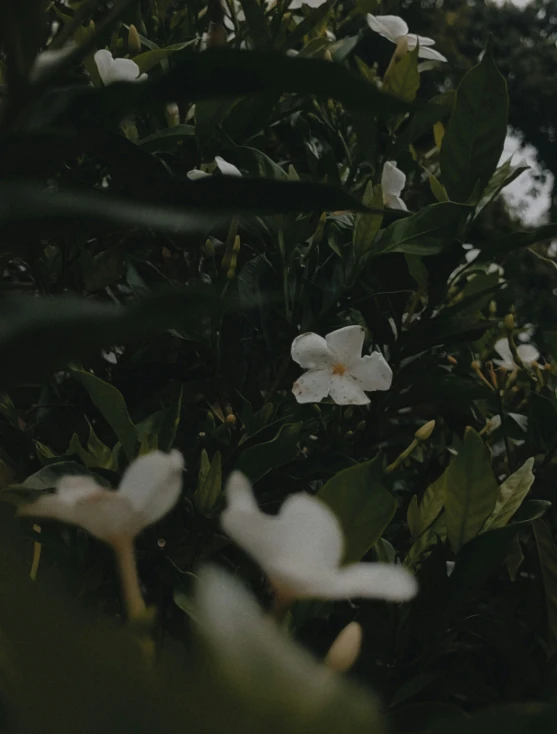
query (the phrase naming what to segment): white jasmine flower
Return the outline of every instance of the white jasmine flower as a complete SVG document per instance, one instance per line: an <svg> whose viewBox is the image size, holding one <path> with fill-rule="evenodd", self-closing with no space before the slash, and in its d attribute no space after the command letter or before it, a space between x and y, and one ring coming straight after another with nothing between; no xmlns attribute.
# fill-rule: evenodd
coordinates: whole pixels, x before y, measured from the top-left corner
<svg viewBox="0 0 557 734"><path fill-rule="evenodd" d="M505 368L510 371L514 370L519 368L514 361L507 338L503 337L494 344L494 348L501 358L492 360L494 363ZM528 367L538 360L540 353L532 344L521 344L517 346L517 353L524 366Z"/></svg>
<svg viewBox="0 0 557 734"><path fill-rule="evenodd" d="M392 161L387 161L383 167L381 183L384 205L390 208L395 209L403 210L407 211L407 206L400 197L400 195L406 184L406 175L397 168L396 162Z"/></svg>
<svg viewBox="0 0 557 734"><path fill-rule="evenodd" d="M29 77L31 81L36 82L41 80L46 75L64 59L72 53L75 47L75 43L71 42L60 49L47 49L39 53L36 57L29 73Z"/></svg>
<svg viewBox="0 0 557 734"><path fill-rule="evenodd" d="M20 509L20 514L51 519L79 526L106 543L116 546L124 540L131 540L146 527L156 522L170 511L179 498L182 482L183 456L175 450L167 454L157 451L141 456L130 465L124 474L117 491L112 491L101 486L93 478L85 476L64 476L58 483L56 493L44 496Z"/></svg>
<svg viewBox="0 0 557 734"><path fill-rule="evenodd" d="M366 17L370 28L388 40L396 44L406 38L409 51L413 50L419 42L419 49L418 54L420 58L430 59L437 61L446 62L447 58L431 47L436 43L433 39L409 33L409 28L405 21L398 16L386 15L375 16L369 13Z"/></svg>
<svg viewBox="0 0 557 734"><path fill-rule="evenodd" d="M318 402L329 395L338 405L364 405L370 402L364 391L388 390L392 381L392 371L381 353L374 351L371 355L361 356L364 339L364 328L356 325L342 328L328 334L324 338L312 332L305 333L295 338L292 344L291 353L293 359L303 368L307 370L294 384L292 391L299 403Z"/></svg>
<svg viewBox="0 0 557 734"><path fill-rule="evenodd" d="M107 49L100 49L94 55L94 59L98 69L102 82L106 86L115 82L124 81L141 81L147 79L147 73L140 74L140 70L138 65L133 60L124 58L113 58L112 53Z"/></svg>
<svg viewBox="0 0 557 734"><path fill-rule="evenodd" d="M238 168L232 164L226 161L221 156L215 156L215 162L218 169L224 176L231 176L242 177L242 174ZM187 172L187 177L191 180L198 180L212 175L199 169L193 169Z"/></svg>
<svg viewBox="0 0 557 734"><path fill-rule="evenodd" d="M226 533L256 561L266 573L277 592L287 598L343 599L353 597L377 598L393 601L406 601L417 593L417 585L413 576L404 568L382 563L356 563L341 567L344 541L341 527L334 513L318 498L301 493L290 496L283 504L278 515L271 516L259 511L249 480L239 472L233 472L226 486L227 507L221 518L221 524Z"/></svg>

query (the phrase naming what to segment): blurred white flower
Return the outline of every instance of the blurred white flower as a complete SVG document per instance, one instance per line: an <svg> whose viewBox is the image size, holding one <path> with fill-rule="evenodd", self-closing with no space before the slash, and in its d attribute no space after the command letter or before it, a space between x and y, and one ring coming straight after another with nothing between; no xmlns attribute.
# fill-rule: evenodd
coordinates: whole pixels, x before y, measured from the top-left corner
<svg viewBox="0 0 557 734"><path fill-rule="evenodd" d="M408 600L417 593L417 585L413 576L404 568L382 563L358 563L341 566L344 541L342 530L334 513L318 498L301 493L288 497L275 517L259 511L250 483L244 475L236 471L230 476L226 488L227 507L221 517L221 524L226 533L258 563L268 576L277 593L286 598L342 599L353 597L361 597L400 601Z"/></svg>
<svg viewBox="0 0 557 734"><path fill-rule="evenodd" d="M112 53L107 49L100 49L94 55L94 59L102 81L105 86L115 82L126 81L142 81L148 78L146 73L140 74L140 70L138 65L133 60L124 58L113 58Z"/></svg>
<svg viewBox="0 0 557 734"><path fill-rule="evenodd" d="M403 210L407 211L407 206L400 197L406 183L406 175L397 168L396 162L391 161L387 161L383 167L381 183L384 205L390 208L395 209Z"/></svg>
<svg viewBox="0 0 557 734"><path fill-rule="evenodd" d="M299 9L304 5L306 5L310 8L314 9L319 7L323 5L328 0L292 0L288 7L290 10Z"/></svg>
<svg viewBox="0 0 557 734"><path fill-rule="evenodd" d="M494 363L511 371L519 368L514 361L507 338L503 337L494 344L494 349L499 355L501 359L493 359ZM532 344L521 344L517 346L517 354L526 368L530 366L540 358L540 352Z"/></svg>
<svg viewBox="0 0 557 734"><path fill-rule="evenodd" d="M36 57L29 73L29 79L34 82L39 81L64 59L72 53L76 46L75 42L71 42L60 49L47 49L39 53Z"/></svg>
<svg viewBox="0 0 557 734"><path fill-rule="evenodd" d="M146 527L156 522L170 511L179 498L182 484L183 458L179 451L174 450L167 454L157 451L140 457L130 464L123 476L117 491L107 489L98 484L92 477L65 475L58 483L56 493L44 496L20 509L22 515L52 519L79 526L106 543L116 546L125 540L131 540Z"/></svg>
<svg viewBox="0 0 557 734"><path fill-rule="evenodd" d="M455 562L453 561L446 561L446 568L447 576L451 576L455 566Z"/></svg>
<svg viewBox="0 0 557 734"><path fill-rule="evenodd" d="M364 391L388 390L392 381L392 371L381 353L375 351L371 355L361 356L365 333L361 326L354 325L342 328L328 334L324 338L314 333L309 332L296 337L292 343L291 356L301 367L307 370L294 384L292 391L299 403L318 402L329 395L338 405L364 405L370 402Z"/></svg>
<svg viewBox="0 0 557 734"><path fill-rule="evenodd" d="M325 658L325 664L330 668L338 672L347 672L356 662L361 652L363 632L359 622L353 621L348 624L339 634L331 646Z"/></svg>
<svg viewBox="0 0 557 734"><path fill-rule="evenodd" d="M219 171L226 176L231 176L242 177L242 174L238 168L232 164L226 161L221 156L215 156L215 162ZM193 169L187 172L187 177L191 180L198 180L212 175L199 169Z"/></svg>
<svg viewBox="0 0 557 734"><path fill-rule="evenodd" d="M369 13L366 17L370 28L388 40L396 44L406 38L409 51L413 50L419 42L419 49L418 54L420 58L428 59L437 61L446 62L447 60L443 55L431 47L435 44L434 40L430 38L410 34L408 26L404 20L398 16L386 15L375 16Z"/></svg>

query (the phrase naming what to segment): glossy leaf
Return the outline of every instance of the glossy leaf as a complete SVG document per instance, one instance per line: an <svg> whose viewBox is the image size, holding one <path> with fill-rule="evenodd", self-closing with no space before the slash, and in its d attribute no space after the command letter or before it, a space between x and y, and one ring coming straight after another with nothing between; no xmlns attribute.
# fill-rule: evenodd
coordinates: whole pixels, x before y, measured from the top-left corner
<svg viewBox="0 0 557 734"><path fill-rule="evenodd" d="M480 436L471 428L467 428L462 446L457 456L453 458L443 475L445 515L449 540L454 551L458 552L462 546L477 535L486 519L494 509L498 493L498 486L492 471L489 451Z"/></svg>
<svg viewBox="0 0 557 734"><path fill-rule="evenodd" d="M210 516L214 511L221 495L222 491L222 461L220 451L216 451L211 461L207 453L204 449L201 454L197 488L193 495L193 501L197 510L203 514Z"/></svg>
<svg viewBox="0 0 557 734"><path fill-rule="evenodd" d="M431 205L412 215L401 219L393 223L381 231L375 239L371 252L374 256L389 252L401 252L422 255L432 255L440 252L451 245L458 236L459 228L470 211L469 207L451 202L444 202Z"/></svg>
<svg viewBox="0 0 557 734"><path fill-rule="evenodd" d="M383 215L378 213L372 214L359 214L356 218L353 231L353 245L355 256L359 260L373 248L373 243L376 236L380 229L383 219ZM383 209L383 195L381 185L374 186L370 180L366 187L363 199L363 204L368 207L378 210Z"/></svg>
<svg viewBox="0 0 557 734"><path fill-rule="evenodd" d="M282 426L270 441L253 445L243 450L235 468L242 472L254 483L272 470L290 462L294 459L298 451L297 446L302 425L301 423L290 423Z"/></svg>
<svg viewBox="0 0 557 734"><path fill-rule="evenodd" d="M135 426L130 418L124 398L117 388L89 372L72 368L71 373L82 385L87 391L93 403L110 426L121 443L128 460L135 458L136 453L137 435Z"/></svg>
<svg viewBox="0 0 557 734"><path fill-rule="evenodd" d="M327 481L317 494L335 513L344 531L345 541L344 562L358 562L378 540L394 514L396 507L395 499L384 485L382 471L382 458L379 454L375 459L357 465L341 471Z"/></svg>
<svg viewBox="0 0 557 734"><path fill-rule="evenodd" d="M507 132L508 104L508 94L505 80L495 64L489 47L484 54L480 63L465 74L457 89L455 105L444 135L440 153L441 181L452 201L466 202L478 186L481 193L488 184L497 166L502 153Z"/></svg>
<svg viewBox="0 0 557 734"><path fill-rule="evenodd" d="M494 510L484 523L483 531L500 527L506 525L518 509L528 494L535 478L532 471L534 459L530 458L515 472L511 475L500 485Z"/></svg>

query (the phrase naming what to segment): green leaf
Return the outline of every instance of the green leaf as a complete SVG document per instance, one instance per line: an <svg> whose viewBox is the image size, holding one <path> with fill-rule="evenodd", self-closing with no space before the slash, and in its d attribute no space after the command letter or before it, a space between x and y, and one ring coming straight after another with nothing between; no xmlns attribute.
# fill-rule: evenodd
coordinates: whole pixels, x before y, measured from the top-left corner
<svg viewBox="0 0 557 734"><path fill-rule="evenodd" d="M222 492L222 461L220 452L218 450L214 455L212 461L209 461L208 454L204 448L201 453L197 487L193 495L193 501L196 509L204 515L211 516L216 508Z"/></svg>
<svg viewBox="0 0 557 734"><path fill-rule="evenodd" d="M506 82L494 63L490 48L488 48L479 64L466 73L457 89L455 106L444 135L440 153L441 180L451 200L465 203L479 185L479 194L485 189L496 169L502 153L507 132L508 106L508 98Z"/></svg>
<svg viewBox="0 0 557 734"><path fill-rule="evenodd" d="M557 223L550 223L533 229L528 231L518 231L512 232L488 243L482 248L480 257L483 259L492 259L498 255L505 254L519 248L526 247L548 240L554 239L557 235Z"/></svg>
<svg viewBox="0 0 557 734"><path fill-rule="evenodd" d="M545 593L549 648L550 652L555 652L557 648L557 548L551 531L543 520L539 519L533 523L534 534L536 541L539 557Z"/></svg>
<svg viewBox="0 0 557 734"><path fill-rule="evenodd" d="M343 470L327 481L316 495L331 508L337 517L344 532L345 542L344 563L359 561L378 540L393 516L396 508L396 502L383 483L382 456L378 455L374 459Z"/></svg>
<svg viewBox="0 0 557 734"><path fill-rule="evenodd" d="M434 175L430 173L429 177L429 181L431 190L438 202L445 202L449 200L447 193L444 187Z"/></svg>
<svg viewBox="0 0 557 734"><path fill-rule="evenodd" d="M459 228L471 210L468 206L451 202L444 202L431 205L408 217L398 220L379 232L375 240L371 251L373 255L377 255L389 252L401 252L422 255L430 255L438 253L451 245L458 237Z"/></svg>
<svg viewBox="0 0 557 734"><path fill-rule="evenodd" d="M318 7L312 8L303 20L291 31L286 34L281 48L286 51L293 48L299 43L316 28L324 22L331 11L331 7L330 3L324 3Z"/></svg>
<svg viewBox="0 0 557 734"><path fill-rule="evenodd" d="M481 437L471 428L467 428L462 446L457 456L453 458L443 476L445 514L449 541L455 553L466 543L477 535L486 519L494 509L499 489L491 468L490 454Z"/></svg>
<svg viewBox="0 0 557 734"><path fill-rule="evenodd" d="M493 175L484 191L482 196L476 207L475 216L477 216L487 205L493 201L502 190L516 179L524 172L529 170L530 166L513 166L511 163L512 158L510 158L498 168Z"/></svg>
<svg viewBox="0 0 557 734"><path fill-rule="evenodd" d="M270 471L286 464L293 460L298 452L298 444L302 423L291 423L281 426L274 438L269 441L251 446L242 452L235 468L247 475L251 482L255 483Z"/></svg>
<svg viewBox="0 0 557 734"><path fill-rule="evenodd" d="M518 509L526 497L533 483L535 478L532 470L534 462L534 458L530 458L515 472L511 475L500 485L496 501L495 508L485 522L482 531L493 529L506 525Z"/></svg>
<svg viewBox="0 0 557 734"><path fill-rule="evenodd" d="M133 61L138 65L141 73L148 72L158 64L165 60L171 55L186 48L191 45L198 43L195 39L192 41L174 44L163 48L153 49L142 53L133 57Z"/></svg>
<svg viewBox="0 0 557 734"><path fill-rule="evenodd" d="M411 512L412 516L412 528L411 533L414 540L431 527L442 510L445 502L446 480L446 474L450 468L447 468L443 474L427 488L419 504L415 502Z"/></svg>
<svg viewBox="0 0 557 734"><path fill-rule="evenodd" d="M37 498L40 493L55 488L62 477L67 476L87 476L92 478L100 484L105 486L109 485L106 480L75 461L61 461L48 464L21 483L0 488L0 501L9 503L17 506Z"/></svg>
<svg viewBox="0 0 557 734"><path fill-rule="evenodd" d="M183 393L183 386L182 386L177 400L165 408L153 414L143 421L135 426L137 438L141 441L150 438L155 438L157 448L162 451L168 452L173 447L177 431L180 423Z"/></svg>
<svg viewBox="0 0 557 734"><path fill-rule="evenodd" d="M455 97L455 92L451 91L434 97L416 112L402 130L398 133L393 151L393 158L396 158L398 154L403 153L408 151L409 146L424 135L431 132L433 125L437 122L445 120L451 113L454 107Z"/></svg>
<svg viewBox="0 0 557 734"><path fill-rule="evenodd" d="M359 260L372 249L374 240L380 229L383 219L383 214L360 214L356 216L353 232L353 242L354 252L357 260ZM366 186L362 204L373 209L383 209L383 193L380 185L374 186L370 180Z"/></svg>
<svg viewBox="0 0 557 734"><path fill-rule="evenodd" d="M271 50L273 44L273 40L270 31L269 25L262 7L256 0L240 0L243 9L250 34L256 48Z"/></svg>
<svg viewBox="0 0 557 734"><path fill-rule="evenodd" d="M186 141L192 141L195 145L195 127L188 124L181 124L173 127L163 129L144 138L138 141L138 144L148 152L169 151L177 150Z"/></svg>
<svg viewBox="0 0 557 734"><path fill-rule="evenodd" d="M413 102L415 99L420 86L420 76L418 70L418 47L416 46L413 50L406 54L390 69L384 82L385 91L388 91L396 97L407 102Z"/></svg>
<svg viewBox="0 0 557 734"><path fill-rule="evenodd" d="M445 518L444 514L440 514L430 527L419 535L409 550L404 560L404 565L413 570L418 567L436 544L445 540L447 536L447 532Z"/></svg>
<svg viewBox="0 0 557 734"><path fill-rule="evenodd" d="M490 530L477 536L463 546L459 551L455 559L455 566L450 578L452 590L452 595L447 615L449 615L464 602L474 590L485 582L496 568L503 563L511 543L517 532L542 516L550 505L547 501L526 501L520 509L515 521L503 527Z"/></svg>
<svg viewBox="0 0 557 734"><path fill-rule="evenodd" d="M137 439L136 429L130 418L124 398L117 388L94 375L83 370L72 368L71 373L82 385L87 391L92 401L103 417L111 427L119 440L129 461L135 459Z"/></svg>

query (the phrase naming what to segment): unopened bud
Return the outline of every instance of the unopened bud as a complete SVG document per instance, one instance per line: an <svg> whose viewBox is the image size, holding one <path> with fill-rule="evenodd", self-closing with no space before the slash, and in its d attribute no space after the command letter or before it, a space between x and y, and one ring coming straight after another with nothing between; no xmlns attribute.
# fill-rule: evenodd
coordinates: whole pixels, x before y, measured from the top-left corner
<svg viewBox="0 0 557 734"><path fill-rule="evenodd" d="M458 363L455 357L451 355L448 355L447 358L448 362L453 365L457 365Z"/></svg>
<svg viewBox="0 0 557 734"><path fill-rule="evenodd" d="M93 34L96 32L96 26L94 20L91 19L89 22L88 27L88 31Z"/></svg>
<svg viewBox="0 0 557 734"><path fill-rule="evenodd" d="M178 105L174 102L167 104L165 108L165 117L168 127L174 127L180 125L180 113Z"/></svg>
<svg viewBox="0 0 557 734"><path fill-rule="evenodd" d="M324 51L323 58L324 60L332 62L334 60L333 59L332 55L329 49L327 49Z"/></svg>
<svg viewBox="0 0 557 734"><path fill-rule="evenodd" d="M211 240L207 239L205 242L204 247L204 252L206 256L210 257L214 257L215 253L215 249L213 244Z"/></svg>
<svg viewBox="0 0 557 734"><path fill-rule="evenodd" d="M471 366L470 364L472 370L477 371L481 369L481 365L479 361L475 360L471 362Z"/></svg>
<svg viewBox="0 0 557 734"><path fill-rule="evenodd" d="M230 426L234 426L236 424L237 420L236 416L234 414L230 414L229 416L228 414L225 420L225 423Z"/></svg>
<svg viewBox="0 0 557 734"><path fill-rule="evenodd" d="M415 438L419 441L426 441L431 435L435 427L435 420L431 420L425 424L418 429L415 433Z"/></svg>
<svg viewBox="0 0 557 734"><path fill-rule="evenodd" d="M342 630L333 643L328 652L325 658L325 664L331 669L340 673L347 672L356 662L360 654L362 643L362 629L359 623L354 621L350 623Z"/></svg>
<svg viewBox="0 0 557 734"><path fill-rule="evenodd" d="M141 51L141 41L137 30L135 25L131 24L129 28L128 37L128 49L130 54L133 55L139 54Z"/></svg>
<svg viewBox="0 0 557 734"><path fill-rule="evenodd" d="M240 236L236 234L234 241L233 248L233 252L237 254L240 250L241 246L240 240Z"/></svg>
<svg viewBox="0 0 557 734"><path fill-rule="evenodd" d="M229 280L233 280L235 277L236 272L236 268L234 267L230 267L226 274L227 279Z"/></svg>
<svg viewBox="0 0 557 734"><path fill-rule="evenodd" d="M344 438L349 442L353 440L354 436L354 432L350 430L345 433Z"/></svg>
<svg viewBox="0 0 557 734"><path fill-rule="evenodd" d="M361 432L365 431L366 427L366 422L364 419L357 424L355 429L356 431L361 433Z"/></svg>
<svg viewBox="0 0 557 734"><path fill-rule="evenodd" d="M348 421L353 417L354 411L354 407L350 406L345 409L344 414L344 419Z"/></svg>
<svg viewBox="0 0 557 734"><path fill-rule="evenodd" d="M513 331L515 327L515 321L514 316L511 312L505 316L504 320L504 324L505 328L509 331Z"/></svg>
<svg viewBox="0 0 557 734"><path fill-rule="evenodd" d="M318 404L313 404L312 407L313 412L318 416L322 415L321 414L321 410Z"/></svg>

